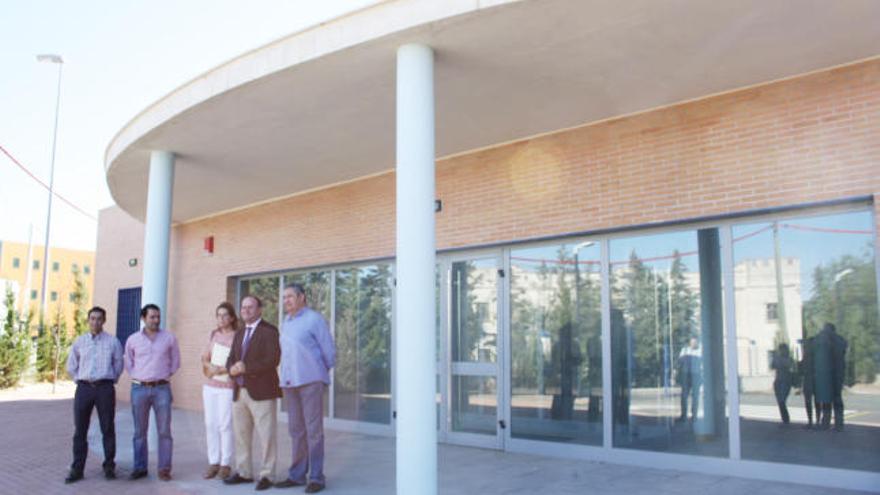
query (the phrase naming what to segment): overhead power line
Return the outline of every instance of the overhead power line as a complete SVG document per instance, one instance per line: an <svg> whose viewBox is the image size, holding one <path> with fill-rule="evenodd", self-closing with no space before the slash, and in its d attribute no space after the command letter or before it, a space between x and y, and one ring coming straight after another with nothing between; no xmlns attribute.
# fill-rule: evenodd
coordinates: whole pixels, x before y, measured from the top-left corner
<svg viewBox="0 0 880 495"><path fill-rule="evenodd" d="M44 189L49 190L49 186L22 164L8 151L0 144L0 150L16 165L26 174L44 188ZM57 192L53 192L54 196L59 199L78 212L92 220L97 222L97 218L61 195Z"/></svg>

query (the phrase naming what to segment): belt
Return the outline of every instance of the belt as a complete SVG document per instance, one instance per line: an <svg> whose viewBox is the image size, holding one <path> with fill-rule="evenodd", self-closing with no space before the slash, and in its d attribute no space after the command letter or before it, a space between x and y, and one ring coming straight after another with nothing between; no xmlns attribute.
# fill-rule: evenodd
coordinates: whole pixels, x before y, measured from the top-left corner
<svg viewBox="0 0 880 495"><path fill-rule="evenodd" d="M110 379L101 379L93 381L83 380L78 380L75 382L79 385L96 386L109 384L113 385L114 381Z"/></svg>
<svg viewBox="0 0 880 495"><path fill-rule="evenodd" d="M132 380L132 383L137 385L151 387L163 385L167 385L169 382L166 380L150 381L146 381Z"/></svg>

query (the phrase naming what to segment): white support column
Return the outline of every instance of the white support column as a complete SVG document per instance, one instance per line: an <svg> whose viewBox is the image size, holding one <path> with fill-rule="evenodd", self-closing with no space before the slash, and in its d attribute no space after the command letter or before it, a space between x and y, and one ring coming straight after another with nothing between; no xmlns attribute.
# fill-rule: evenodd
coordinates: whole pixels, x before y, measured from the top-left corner
<svg viewBox="0 0 880 495"><path fill-rule="evenodd" d="M397 292L396 317L397 343L395 356L397 371L396 489L398 494L437 495L437 436L435 422L435 234L434 205L435 185L433 51L430 47L418 44L407 44L399 48L397 54L397 103L396 128L397 158L396 181L397 243Z"/></svg>
<svg viewBox="0 0 880 495"><path fill-rule="evenodd" d="M175 158L173 152L163 151L151 151L150 162L143 262L142 305L152 303L160 307L164 324L167 315L166 308L172 202Z"/></svg>

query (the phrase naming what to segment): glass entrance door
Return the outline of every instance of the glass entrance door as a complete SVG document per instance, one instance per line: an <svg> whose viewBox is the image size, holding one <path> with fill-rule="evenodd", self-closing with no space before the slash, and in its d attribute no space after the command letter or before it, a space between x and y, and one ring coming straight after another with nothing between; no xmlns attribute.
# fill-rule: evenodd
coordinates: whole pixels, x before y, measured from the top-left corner
<svg viewBox="0 0 880 495"><path fill-rule="evenodd" d="M441 432L447 440L456 443L502 449L504 434L503 374L501 368L503 348L501 336L501 295L502 265L500 252L487 255L448 259L444 264L446 296L443 312L446 321L444 334L449 366L444 367L447 373L445 402L447 409L446 420Z"/></svg>

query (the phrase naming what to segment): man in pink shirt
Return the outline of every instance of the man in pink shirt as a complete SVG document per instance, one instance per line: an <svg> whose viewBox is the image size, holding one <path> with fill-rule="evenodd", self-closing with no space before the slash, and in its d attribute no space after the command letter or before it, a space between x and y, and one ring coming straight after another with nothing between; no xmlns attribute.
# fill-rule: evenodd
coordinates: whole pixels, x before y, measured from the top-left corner
<svg viewBox="0 0 880 495"><path fill-rule="evenodd" d="M133 439L134 461L133 470L129 478L135 480L147 476L148 447L147 438L150 408L154 410L157 426L158 438L158 475L160 480L167 481L171 480L171 466L173 442L171 434L171 409L172 397L169 379L180 368L180 354L176 339L170 332L159 328L161 317L159 308L153 304L148 304L140 311L144 328L128 338L125 345L124 360L125 368L132 380L131 401L134 420L134 435Z"/></svg>

